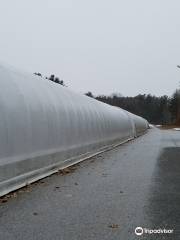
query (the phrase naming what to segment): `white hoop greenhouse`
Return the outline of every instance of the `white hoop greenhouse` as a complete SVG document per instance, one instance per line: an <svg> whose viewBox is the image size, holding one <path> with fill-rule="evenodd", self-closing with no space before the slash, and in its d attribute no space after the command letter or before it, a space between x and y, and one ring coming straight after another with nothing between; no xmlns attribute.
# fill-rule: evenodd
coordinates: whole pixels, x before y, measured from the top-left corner
<svg viewBox="0 0 180 240"><path fill-rule="evenodd" d="M145 132L148 127L148 122L144 119L119 108L108 105L86 96L81 95L73 92L67 88L55 83L33 75L16 71L16 70L2 66L0 66L0 169L0 195L3 195L11 191L51 174L61 168L86 158L109 147L129 140Z"/></svg>

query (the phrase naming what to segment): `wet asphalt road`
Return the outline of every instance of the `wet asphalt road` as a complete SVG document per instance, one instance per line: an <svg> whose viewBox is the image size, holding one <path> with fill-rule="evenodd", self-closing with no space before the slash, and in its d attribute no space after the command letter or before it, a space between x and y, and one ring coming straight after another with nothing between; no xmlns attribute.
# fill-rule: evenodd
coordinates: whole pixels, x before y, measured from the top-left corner
<svg viewBox="0 0 180 240"><path fill-rule="evenodd" d="M28 187L18 192L6 202L0 204L0 240L91 240L123 240L146 239L180 239L180 132L169 130L150 129L148 133L132 141L122 145L110 151L83 162L75 167L71 172L63 175L56 174ZM174 234L144 234L139 237L134 234L134 228L139 226L151 229L158 228L174 229Z"/></svg>

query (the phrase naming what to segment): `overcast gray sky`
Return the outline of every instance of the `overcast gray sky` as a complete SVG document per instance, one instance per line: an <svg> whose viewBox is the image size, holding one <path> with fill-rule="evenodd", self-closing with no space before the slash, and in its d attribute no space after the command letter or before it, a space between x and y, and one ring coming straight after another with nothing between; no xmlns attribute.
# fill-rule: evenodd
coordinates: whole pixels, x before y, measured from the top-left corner
<svg viewBox="0 0 180 240"><path fill-rule="evenodd" d="M19 68L31 72L40 72L46 75L53 73L63 79L69 87L79 92L84 92L91 91L95 94L109 94L114 92L118 92L124 95L133 96L140 93L149 93L159 95L167 94L171 95L180 80L180 71L175 66L180 63L180 0L174 0L66 0L0 0L0 60Z"/></svg>

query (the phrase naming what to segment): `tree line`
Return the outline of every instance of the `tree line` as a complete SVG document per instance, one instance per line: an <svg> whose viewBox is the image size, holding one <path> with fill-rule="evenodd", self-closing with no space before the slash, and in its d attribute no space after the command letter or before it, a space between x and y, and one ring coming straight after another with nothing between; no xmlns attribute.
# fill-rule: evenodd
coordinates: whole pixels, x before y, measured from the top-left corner
<svg viewBox="0 0 180 240"><path fill-rule="evenodd" d="M180 89L177 89L170 98L166 95L158 97L150 94L140 94L134 97L125 97L120 94L102 95L95 96L90 91L84 94L97 100L108 104L114 106L119 107L135 114L143 117L153 124L160 124L164 125L171 124L175 124L180 125ZM50 77L44 77L44 78L48 80L52 81L63 86L66 86L63 80L61 80L53 74L51 74ZM43 77L42 75L41 73L35 73L34 74L40 77Z"/></svg>
<svg viewBox="0 0 180 240"><path fill-rule="evenodd" d="M158 97L150 94L140 94L134 97L126 97L122 96L119 94L112 94L108 96L104 95L94 96L91 92L87 92L85 95L92 97L102 102L115 106L122 108L135 114L143 117L153 124L161 124L165 125L170 124L176 124L180 125L180 89L175 91L173 95L170 97L166 96L166 95Z"/></svg>
<svg viewBox="0 0 180 240"><path fill-rule="evenodd" d="M63 86L66 86L64 82L64 80L60 80L58 76L57 78L54 74L51 74L50 77L44 77L46 79L54 82ZM43 76L41 73L37 72L35 72L34 75L38 76L43 78Z"/></svg>

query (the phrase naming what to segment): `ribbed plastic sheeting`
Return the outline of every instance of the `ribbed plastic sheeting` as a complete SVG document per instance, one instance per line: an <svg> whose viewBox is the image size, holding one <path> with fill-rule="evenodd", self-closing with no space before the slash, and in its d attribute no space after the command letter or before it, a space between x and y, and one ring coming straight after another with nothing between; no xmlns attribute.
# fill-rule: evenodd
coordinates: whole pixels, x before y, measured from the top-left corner
<svg viewBox="0 0 180 240"><path fill-rule="evenodd" d="M86 158L115 144L124 142L146 131L148 124L146 120L119 108L110 106L86 96L80 95L71 91L67 88L55 83L36 76L0 66L0 164L0 196L43 177L51 174L61 168Z"/></svg>

